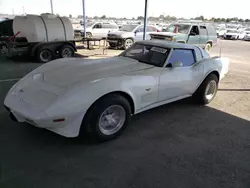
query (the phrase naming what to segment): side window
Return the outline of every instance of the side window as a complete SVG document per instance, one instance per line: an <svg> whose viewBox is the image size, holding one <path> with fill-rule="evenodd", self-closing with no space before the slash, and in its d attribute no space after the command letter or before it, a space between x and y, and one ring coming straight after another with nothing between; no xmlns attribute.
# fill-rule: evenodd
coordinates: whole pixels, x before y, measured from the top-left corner
<svg viewBox="0 0 250 188"><path fill-rule="evenodd" d="M110 28L113 29L118 29L118 26L114 24L110 24Z"/></svg>
<svg viewBox="0 0 250 188"><path fill-rule="evenodd" d="M104 24L103 23L102 28L109 29L111 28L111 25L109 24Z"/></svg>
<svg viewBox="0 0 250 188"><path fill-rule="evenodd" d="M157 32L157 29L155 27L151 26L147 26L147 32Z"/></svg>
<svg viewBox="0 0 250 188"><path fill-rule="evenodd" d="M186 67L190 66L195 63L195 60L193 50L187 49L174 49L168 63L171 64L175 63L176 62L182 62L184 67Z"/></svg>
<svg viewBox="0 0 250 188"><path fill-rule="evenodd" d="M100 23L96 24L92 27L95 29L99 29L102 28L102 24Z"/></svg>
<svg viewBox="0 0 250 188"><path fill-rule="evenodd" d="M144 26L140 26L135 30L138 32L143 32L143 30Z"/></svg>
<svg viewBox="0 0 250 188"><path fill-rule="evenodd" d="M199 47L195 47L196 60L199 61L203 58L202 51L203 50Z"/></svg>
<svg viewBox="0 0 250 188"><path fill-rule="evenodd" d="M217 33L215 27L212 25L207 27L208 35L216 35ZM225 30L223 28L220 30Z"/></svg>
<svg viewBox="0 0 250 188"><path fill-rule="evenodd" d="M207 35L208 33L207 34L207 30L206 26L200 26L200 35Z"/></svg>
<svg viewBox="0 0 250 188"><path fill-rule="evenodd" d="M191 28L190 33L194 33L195 35L199 35L199 30L198 26L192 26L192 30Z"/></svg>

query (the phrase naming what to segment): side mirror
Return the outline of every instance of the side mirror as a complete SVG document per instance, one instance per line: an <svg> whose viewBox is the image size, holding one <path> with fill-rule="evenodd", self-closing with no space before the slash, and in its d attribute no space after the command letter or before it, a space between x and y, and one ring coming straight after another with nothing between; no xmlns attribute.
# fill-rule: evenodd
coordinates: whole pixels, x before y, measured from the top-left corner
<svg viewBox="0 0 250 188"><path fill-rule="evenodd" d="M137 29L135 32L134 30L134 35L135 37L138 31Z"/></svg>
<svg viewBox="0 0 250 188"><path fill-rule="evenodd" d="M196 33L194 32L190 32L190 34L188 35L192 36L196 36Z"/></svg>
<svg viewBox="0 0 250 188"><path fill-rule="evenodd" d="M172 68L183 67L183 63L179 61L172 63Z"/></svg>

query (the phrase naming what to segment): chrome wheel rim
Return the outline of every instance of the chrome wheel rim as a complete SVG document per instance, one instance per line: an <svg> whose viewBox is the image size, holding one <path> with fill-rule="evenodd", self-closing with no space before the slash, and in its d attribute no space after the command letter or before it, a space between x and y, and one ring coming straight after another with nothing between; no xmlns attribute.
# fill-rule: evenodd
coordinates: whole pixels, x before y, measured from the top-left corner
<svg viewBox="0 0 250 188"><path fill-rule="evenodd" d="M206 88L205 92L205 96L207 100L209 100L213 99L213 98L215 95L217 89L217 85L216 81L213 80L209 82Z"/></svg>
<svg viewBox="0 0 250 188"><path fill-rule="evenodd" d="M125 122L126 118L126 114L125 110L122 106L118 105L113 105L111 106L110 106L106 109L104 111L101 115L99 119L99 128L102 134L103 133L105 135L111 135L117 133L123 126Z"/></svg>
<svg viewBox="0 0 250 188"><path fill-rule="evenodd" d="M133 42L131 39L127 39L125 42L125 47L126 49L132 46Z"/></svg>
<svg viewBox="0 0 250 188"><path fill-rule="evenodd" d="M71 49L67 48L65 48L64 50L63 48L62 56L63 58L72 57L72 53Z"/></svg>

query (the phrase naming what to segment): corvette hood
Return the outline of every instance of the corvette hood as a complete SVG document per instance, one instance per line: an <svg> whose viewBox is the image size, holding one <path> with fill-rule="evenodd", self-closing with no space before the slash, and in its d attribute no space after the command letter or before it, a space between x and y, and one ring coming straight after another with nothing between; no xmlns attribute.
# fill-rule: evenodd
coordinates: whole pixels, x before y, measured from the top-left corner
<svg viewBox="0 0 250 188"><path fill-rule="evenodd" d="M136 71L146 69L153 67L152 65L148 65L129 58L121 57L113 57L111 58L102 59L94 60L88 60L77 58L79 59L68 59L68 63L58 67L53 67L49 70L47 66L47 70L43 72L43 78L44 82L63 87L69 87L76 83L81 82L85 82L85 83L113 76L121 75L127 73Z"/></svg>

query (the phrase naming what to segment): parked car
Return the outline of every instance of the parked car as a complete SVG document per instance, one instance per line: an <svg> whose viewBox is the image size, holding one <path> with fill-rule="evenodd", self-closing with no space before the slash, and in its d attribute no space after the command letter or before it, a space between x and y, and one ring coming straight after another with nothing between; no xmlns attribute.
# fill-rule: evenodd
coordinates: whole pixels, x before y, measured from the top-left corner
<svg viewBox="0 0 250 188"><path fill-rule="evenodd" d="M245 29L244 34L245 32L245 35L243 39L244 40L249 41L250 39L250 28L246 28L248 29Z"/></svg>
<svg viewBox="0 0 250 188"><path fill-rule="evenodd" d="M212 47L213 46L217 44L217 34L215 28L212 24L208 24L198 23L199 24L191 23L174 23L176 24L172 24L167 28L167 32L155 33L150 33L151 39L161 39L169 41L175 41L173 42L192 44L199 46L209 51Z"/></svg>
<svg viewBox="0 0 250 188"><path fill-rule="evenodd" d="M236 29L227 29L227 30L223 37L224 39L237 40L239 39L240 35L239 31Z"/></svg>
<svg viewBox="0 0 250 188"><path fill-rule="evenodd" d="M74 137L78 136L80 131L86 130L94 135L98 140L103 141L112 139L119 135L129 124L131 116L152 108L188 97L192 97L201 104L207 104L211 102L216 94L219 82L228 73L229 59L218 57L210 57L206 51L197 46L178 43L168 42L161 40L144 40L136 43L118 56L110 58L94 60L89 60L77 58L58 60L53 61L36 69L24 77L11 88L6 97L4 103L6 109L10 111L11 119L21 122L26 122L40 128L44 128L67 137Z"/></svg>
<svg viewBox="0 0 250 188"><path fill-rule="evenodd" d="M128 25L123 25L120 29L120 31L118 31L110 32L108 35L108 41L109 45L113 48L120 48L127 49L134 44L134 42L138 41L143 40L143 33L144 25L130 24ZM147 32L146 36L148 40L150 37L150 35L149 34L153 32L159 32L159 29L158 31L157 27L149 25L148 27L147 25Z"/></svg>
<svg viewBox="0 0 250 188"><path fill-rule="evenodd" d="M225 27L218 27L217 29L216 27L217 36L219 37L223 37L226 32L227 31Z"/></svg>
<svg viewBox="0 0 250 188"><path fill-rule="evenodd" d="M109 32L118 31L119 29L118 25L116 23L110 22L103 22L93 23L91 22L86 24L86 37L91 38L89 37L105 38ZM74 30L76 36L80 34L81 38L83 36L84 30L83 28L79 28Z"/></svg>

